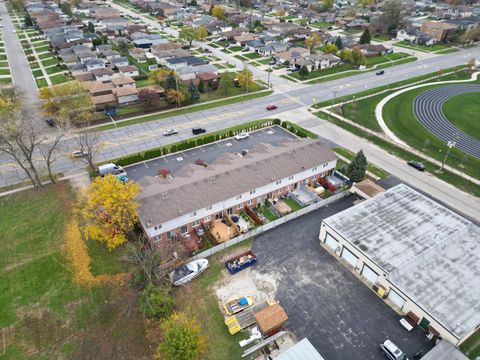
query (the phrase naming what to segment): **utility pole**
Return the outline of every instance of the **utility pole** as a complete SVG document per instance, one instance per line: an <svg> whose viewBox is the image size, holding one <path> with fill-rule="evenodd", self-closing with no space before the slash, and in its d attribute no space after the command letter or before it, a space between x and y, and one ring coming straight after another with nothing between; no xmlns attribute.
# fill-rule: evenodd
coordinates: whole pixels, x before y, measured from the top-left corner
<svg viewBox="0 0 480 360"><path fill-rule="evenodd" d="M458 138L458 133L455 133L452 140L450 141L448 141L447 146L448 147L444 158L440 167L436 172L438 173L442 173L448 157L452 148L456 145L456 141Z"/></svg>
<svg viewBox="0 0 480 360"><path fill-rule="evenodd" d="M270 78L271 66L271 62L273 58L271 58L269 64L268 68L267 81L267 88L270 88Z"/></svg>

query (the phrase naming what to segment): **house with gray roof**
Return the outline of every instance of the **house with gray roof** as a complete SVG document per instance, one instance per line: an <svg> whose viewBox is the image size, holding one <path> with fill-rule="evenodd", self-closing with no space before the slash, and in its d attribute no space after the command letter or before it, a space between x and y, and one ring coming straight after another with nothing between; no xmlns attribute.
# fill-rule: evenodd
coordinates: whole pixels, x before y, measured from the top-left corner
<svg viewBox="0 0 480 360"><path fill-rule="evenodd" d="M337 157L323 141L307 139L286 140L276 146L268 144L258 144L246 155L241 157L232 153L225 153L206 167L190 164L174 173L172 177L163 178L146 176L139 181L142 190L138 197L140 223L149 239L157 246L163 241L188 235L201 225L207 226L214 221L239 211L245 207L254 207L268 199L273 200L294 190L299 186L316 181L335 172Z"/></svg>

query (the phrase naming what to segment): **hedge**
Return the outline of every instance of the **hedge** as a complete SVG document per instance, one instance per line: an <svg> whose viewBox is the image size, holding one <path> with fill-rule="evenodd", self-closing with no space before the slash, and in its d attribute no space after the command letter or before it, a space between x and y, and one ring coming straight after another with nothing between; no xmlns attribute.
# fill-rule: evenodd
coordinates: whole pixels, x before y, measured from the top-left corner
<svg viewBox="0 0 480 360"><path fill-rule="evenodd" d="M175 143L151 149L112 160L108 162L113 162L121 166L125 166L148 160L173 153L208 144L213 142L232 137L242 131L253 131L258 129L275 125L279 125L298 136L303 138L305 137L316 138L316 135L296 125L289 122L285 122L278 119L264 119L250 122L233 127L214 132L206 135L194 137L188 140Z"/></svg>

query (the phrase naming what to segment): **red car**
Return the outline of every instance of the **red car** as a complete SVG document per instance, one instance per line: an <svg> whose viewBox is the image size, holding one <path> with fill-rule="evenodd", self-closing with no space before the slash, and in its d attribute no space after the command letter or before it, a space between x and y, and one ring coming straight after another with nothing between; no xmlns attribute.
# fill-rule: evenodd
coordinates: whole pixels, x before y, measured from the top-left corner
<svg viewBox="0 0 480 360"><path fill-rule="evenodd" d="M271 104L272 105L268 105L266 108L266 110L270 111L275 110L278 108L277 105Z"/></svg>

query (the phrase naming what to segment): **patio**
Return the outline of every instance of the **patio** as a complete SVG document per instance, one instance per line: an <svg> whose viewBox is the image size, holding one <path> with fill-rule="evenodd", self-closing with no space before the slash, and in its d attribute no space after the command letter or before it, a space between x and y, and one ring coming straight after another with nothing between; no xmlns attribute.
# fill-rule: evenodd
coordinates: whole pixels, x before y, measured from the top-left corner
<svg viewBox="0 0 480 360"><path fill-rule="evenodd" d="M229 240L236 235L232 228L221 220L216 220L210 227L210 232L212 236L213 236L217 243L222 243Z"/></svg>
<svg viewBox="0 0 480 360"><path fill-rule="evenodd" d="M290 196L301 205L304 206L310 205L318 200L318 197L316 193L312 191L308 188L304 186L299 186L297 189L290 193Z"/></svg>
<svg viewBox="0 0 480 360"><path fill-rule="evenodd" d="M243 218L240 214L235 214L237 215L230 215L231 219L233 222L238 228L240 232L240 233L244 233L248 231L252 226L252 225Z"/></svg>
<svg viewBox="0 0 480 360"><path fill-rule="evenodd" d="M286 204L284 200L278 200L274 206L277 211L282 215L284 215L288 214L292 212L292 209Z"/></svg>

